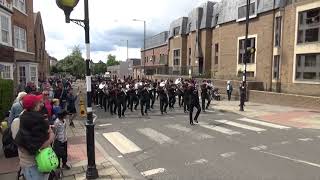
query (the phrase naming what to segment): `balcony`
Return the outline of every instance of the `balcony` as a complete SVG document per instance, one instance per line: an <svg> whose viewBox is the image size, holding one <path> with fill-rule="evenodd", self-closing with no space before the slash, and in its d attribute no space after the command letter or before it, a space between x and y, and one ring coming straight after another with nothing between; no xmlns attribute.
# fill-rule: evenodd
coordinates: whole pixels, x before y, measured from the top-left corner
<svg viewBox="0 0 320 180"><path fill-rule="evenodd" d="M0 7L3 8L7 9L11 11L13 10L12 6L13 8L12 4L12 0L0 0Z"/></svg>

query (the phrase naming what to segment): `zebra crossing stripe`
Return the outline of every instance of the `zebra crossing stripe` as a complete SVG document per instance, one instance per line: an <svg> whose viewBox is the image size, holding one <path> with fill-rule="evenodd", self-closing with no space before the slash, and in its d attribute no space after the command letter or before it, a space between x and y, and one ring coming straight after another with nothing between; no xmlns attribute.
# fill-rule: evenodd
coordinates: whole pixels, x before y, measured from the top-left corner
<svg viewBox="0 0 320 180"><path fill-rule="evenodd" d="M213 125L203 124L205 123L199 123L200 126L211 130L219 132L225 134L230 135L241 134L240 132L231 130L226 128Z"/></svg>
<svg viewBox="0 0 320 180"><path fill-rule="evenodd" d="M124 136L124 135L119 132L112 132L108 133L103 133L103 135L118 151L123 154L127 154L129 153L141 151L141 148L139 147L130 140Z"/></svg>
<svg viewBox="0 0 320 180"><path fill-rule="evenodd" d="M271 123L260 121L247 118L242 118L237 120L245 122L247 122L255 124L264 126L278 129L290 129L290 127L279 125Z"/></svg>
<svg viewBox="0 0 320 180"><path fill-rule="evenodd" d="M155 175L156 174L163 173L167 170L163 168L158 168L156 169L149 170L147 171L141 172L142 175L146 177L147 176Z"/></svg>
<svg viewBox="0 0 320 180"><path fill-rule="evenodd" d="M161 133L156 131L156 130L149 128L144 128L142 129L137 129L137 131L146 136L151 140L157 142L159 144L163 144L167 143L172 144L177 144L178 142L174 140L173 140L169 137Z"/></svg>
<svg viewBox="0 0 320 180"><path fill-rule="evenodd" d="M214 120L220 123L226 124L232 126L245 129L257 132L267 131L264 129L260 128L251 126L238 123L227 120Z"/></svg>
<svg viewBox="0 0 320 180"><path fill-rule="evenodd" d="M172 129L186 133L187 133L193 138L198 139L196 140L211 139L215 137L212 136L204 133L196 132L192 131L192 129L185 127L179 124L168 124L170 125L166 125L166 127Z"/></svg>

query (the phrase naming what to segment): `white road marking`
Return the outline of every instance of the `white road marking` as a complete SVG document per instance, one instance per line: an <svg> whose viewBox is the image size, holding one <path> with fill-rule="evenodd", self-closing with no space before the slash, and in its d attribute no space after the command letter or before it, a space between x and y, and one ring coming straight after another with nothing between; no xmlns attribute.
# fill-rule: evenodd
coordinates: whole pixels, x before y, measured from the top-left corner
<svg viewBox="0 0 320 180"><path fill-rule="evenodd" d="M224 158L227 158L235 155L237 153L235 152L230 152L226 153L219 155Z"/></svg>
<svg viewBox="0 0 320 180"><path fill-rule="evenodd" d="M147 171L141 172L142 175L146 177L147 176L155 175L156 174L163 173L167 170L163 168L158 168L156 169L149 170Z"/></svg>
<svg viewBox="0 0 320 180"><path fill-rule="evenodd" d="M297 140L302 141L306 142L309 141L313 141L313 139L311 138L301 138Z"/></svg>
<svg viewBox="0 0 320 180"><path fill-rule="evenodd" d="M156 142L159 144L164 144L166 143L175 144L179 143L177 141L173 140L169 137L161 133L156 131L156 130L149 128L144 128L142 129L137 129L137 131L146 136L151 140L155 141Z"/></svg>
<svg viewBox="0 0 320 180"><path fill-rule="evenodd" d="M320 168L320 164L318 164L302 160L297 159L284 156L268 152L262 151L260 151L260 152L271 155L277 157L293 161L297 163L300 163L316 167Z"/></svg>
<svg viewBox="0 0 320 180"><path fill-rule="evenodd" d="M185 165L188 166L202 164L208 163L208 160L204 159L200 159L198 160L197 160L191 163L190 162L186 162Z"/></svg>
<svg viewBox="0 0 320 180"><path fill-rule="evenodd" d="M225 134L230 135L241 134L240 132L231 130L226 128L213 125L211 125L205 124L200 122L199 125L202 127L212 130Z"/></svg>
<svg viewBox="0 0 320 180"><path fill-rule="evenodd" d="M233 126L240 128L241 128L257 132L267 131L264 129L260 128L251 126L238 123L226 120L214 120L216 121L220 123L221 123Z"/></svg>
<svg viewBox="0 0 320 180"><path fill-rule="evenodd" d="M260 146L249 148L252 150L258 151L262 150L266 150L267 148L268 147L264 145L260 145Z"/></svg>
<svg viewBox="0 0 320 180"><path fill-rule="evenodd" d="M113 124L108 123L107 124L103 124L97 125L100 127L111 126Z"/></svg>
<svg viewBox="0 0 320 180"><path fill-rule="evenodd" d="M126 154L134 152L141 151L141 148L139 147L130 140L123 135L119 132L111 132L109 133L104 133L103 135L118 151L123 154Z"/></svg>
<svg viewBox="0 0 320 180"><path fill-rule="evenodd" d="M257 120L255 120L247 118L240 118L242 119L238 119L238 120L251 123L260 125L273 128L280 129L290 129L290 127L279 125L271 123L261 121Z"/></svg>
<svg viewBox="0 0 320 180"><path fill-rule="evenodd" d="M282 141L281 143L282 145L287 144L289 144L289 141Z"/></svg>
<svg viewBox="0 0 320 180"><path fill-rule="evenodd" d="M210 139L214 138L213 136L203 133L197 132L193 132L192 129L185 127L179 124L168 124L170 125L166 125L165 127L176 130L186 133L188 133L188 135L189 135L193 138L198 139L196 140Z"/></svg>
<svg viewBox="0 0 320 180"><path fill-rule="evenodd" d="M206 112L209 112L214 113L216 111L212 110L206 110Z"/></svg>
<svg viewBox="0 0 320 180"><path fill-rule="evenodd" d="M124 158L123 157L122 155L120 155L116 157L120 158Z"/></svg>
<svg viewBox="0 0 320 180"><path fill-rule="evenodd" d="M218 113L217 115L221 116L225 115L223 113Z"/></svg>

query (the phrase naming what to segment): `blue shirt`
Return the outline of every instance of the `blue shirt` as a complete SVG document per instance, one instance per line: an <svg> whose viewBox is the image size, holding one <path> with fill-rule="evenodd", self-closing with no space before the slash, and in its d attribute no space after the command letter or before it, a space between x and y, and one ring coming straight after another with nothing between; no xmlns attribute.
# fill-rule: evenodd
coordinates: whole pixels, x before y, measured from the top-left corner
<svg viewBox="0 0 320 180"><path fill-rule="evenodd" d="M11 127L11 125L14 119L18 117L19 117L19 116L23 110L22 101L21 101L14 103L11 108L10 114L8 120L9 127Z"/></svg>

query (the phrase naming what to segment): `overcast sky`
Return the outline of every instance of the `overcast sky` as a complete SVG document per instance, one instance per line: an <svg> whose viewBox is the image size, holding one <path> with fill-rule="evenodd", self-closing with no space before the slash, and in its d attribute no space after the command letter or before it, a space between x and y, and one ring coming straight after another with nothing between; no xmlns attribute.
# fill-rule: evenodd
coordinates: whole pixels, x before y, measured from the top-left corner
<svg viewBox="0 0 320 180"><path fill-rule="evenodd" d="M163 31L168 30L171 21L183 16L187 16L192 9L198 5L207 1L203 0L89 0L90 13L91 39L91 58L96 62L100 60L106 61L106 57L110 53L117 56L117 60L126 60L126 40L129 40L129 58L140 58L140 49L143 45L143 22L135 22L131 19L141 19L147 21L147 36L151 36ZM46 48L50 55L55 57L59 60L68 55L71 51L73 46L78 45L83 49L83 56L85 55L84 46L84 33L83 29L75 24L65 24L64 12L58 8L55 0L34 0L34 12L40 11L42 16L46 38ZM83 17L83 0L80 1L78 5L71 14L71 18L79 19Z"/></svg>

